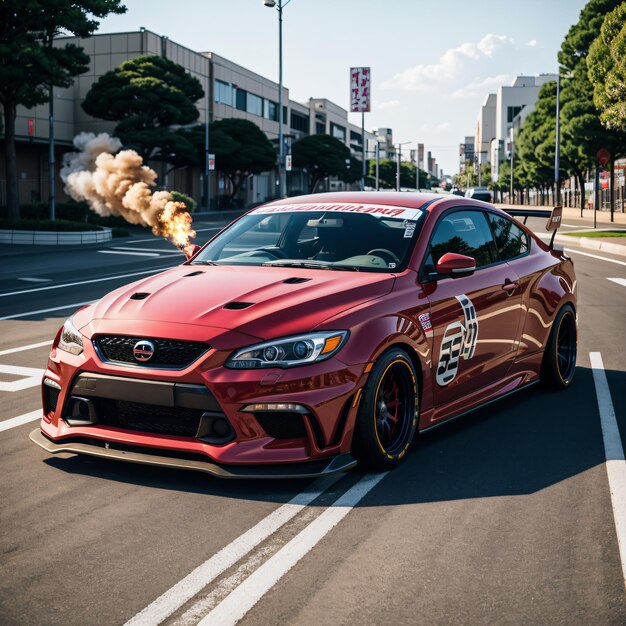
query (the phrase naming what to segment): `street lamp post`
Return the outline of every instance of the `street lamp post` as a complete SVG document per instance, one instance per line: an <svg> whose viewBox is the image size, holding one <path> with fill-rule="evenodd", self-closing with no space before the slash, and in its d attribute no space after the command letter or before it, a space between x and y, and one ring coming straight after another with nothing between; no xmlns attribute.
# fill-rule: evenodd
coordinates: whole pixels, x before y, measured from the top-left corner
<svg viewBox="0 0 626 626"><path fill-rule="evenodd" d="M284 1L282 0L263 0L263 4L268 7L277 9L279 21L279 89L278 106L279 144L278 167L278 195L283 198L285 194L284 177L284 166L285 162L284 153L283 124L283 91L282 68L282 31L283 9L291 0Z"/></svg>
<svg viewBox="0 0 626 626"><path fill-rule="evenodd" d="M560 66L557 75L557 84L556 107L556 134L555 151L554 174L556 197L556 205L560 205L560 181L559 170L560 148L560 77L561 73Z"/></svg>
<svg viewBox="0 0 626 626"><path fill-rule="evenodd" d="M401 165L401 147L408 144L413 142L405 142L397 144L398 151L397 152L397 162L396 185L396 189L399 193L400 189Z"/></svg>

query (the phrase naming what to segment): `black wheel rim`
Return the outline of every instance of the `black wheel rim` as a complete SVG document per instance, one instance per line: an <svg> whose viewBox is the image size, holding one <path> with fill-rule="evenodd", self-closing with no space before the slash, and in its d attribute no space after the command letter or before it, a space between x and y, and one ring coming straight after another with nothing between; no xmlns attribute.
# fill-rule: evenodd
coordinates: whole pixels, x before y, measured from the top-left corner
<svg viewBox="0 0 626 626"><path fill-rule="evenodd" d="M574 372L576 361L576 332L574 320L571 313L567 313L562 317L557 334L556 349L556 363L558 372L562 380L567 383L571 380Z"/></svg>
<svg viewBox="0 0 626 626"><path fill-rule="evenodd" d="M376 432L380 445L387 455L395 456L405 448L409 434L411 430L415 412L415 386L412 374L407 364L402 361L396 361L387 368L379 384L376 398L375 409Z"/></svg>

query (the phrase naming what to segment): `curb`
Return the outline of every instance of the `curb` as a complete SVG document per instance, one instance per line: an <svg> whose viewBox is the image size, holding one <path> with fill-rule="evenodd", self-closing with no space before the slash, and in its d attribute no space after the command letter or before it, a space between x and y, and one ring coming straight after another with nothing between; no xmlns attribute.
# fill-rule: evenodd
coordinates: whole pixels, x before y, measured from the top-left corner
<svg viewBox="0 0 626 626"><path fill-rule="evenodd" d="M588 249L604 252L620 256L626 256L626 245L600 241L596 241L592 238L578 237L573 237L565 235L558 235L554 238L556 243L578 246Z"/></svg>
<svg viewBox="0 0 626 626"><path fill-rule="evenodd" d="M100 230L84 231L40 231L18 230L0 230L0 244L39 245L77 245L99 243L112 240L112 228L100 227Z"/></svg>

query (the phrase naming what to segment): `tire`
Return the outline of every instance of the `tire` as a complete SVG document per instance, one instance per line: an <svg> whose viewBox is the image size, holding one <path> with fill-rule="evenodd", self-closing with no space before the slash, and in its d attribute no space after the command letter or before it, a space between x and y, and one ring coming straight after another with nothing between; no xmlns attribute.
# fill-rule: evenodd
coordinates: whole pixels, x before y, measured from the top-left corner
<svg viewBox="0 0 626 626"><path fill-rule="evenodd" d="M541 378L547 388L555 390L561 390L569 387L573 379L575 371L577 351L577 332L575 314L573 308L569 305L565 305L557 314L553 322L552 327L545 350L542 365Z"/></svg>
<svg viewBox="0 0 626 626"><path fill-rule="evenodd" d="M360 467L377 470L386 470L395 467L403 458L414 437L418 420L418 388L416 372L412 362L404 351L394 348L384 353L376 362L365 386L357 414L352 449L352 454L357 460Z"/></svg>

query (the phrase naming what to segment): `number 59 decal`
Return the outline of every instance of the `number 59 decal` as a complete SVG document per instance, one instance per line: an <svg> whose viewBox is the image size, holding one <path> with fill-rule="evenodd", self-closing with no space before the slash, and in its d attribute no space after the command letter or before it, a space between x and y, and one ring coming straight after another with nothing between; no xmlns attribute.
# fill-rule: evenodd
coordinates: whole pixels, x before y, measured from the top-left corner
<svg viewBox="0 0 626 626"><path fill-rule="evenodd" d="M478 336L478 323L475 309L470 299L465 295L456 296L460 303L464 314L464 322L453 322L447 326L442 340L439 360L436 371L436 381L438 385L444 386L450 383L456 377L460 358L467 360L471 359L474 353Z"/></svg>

